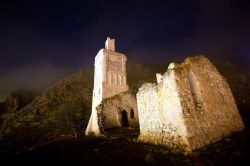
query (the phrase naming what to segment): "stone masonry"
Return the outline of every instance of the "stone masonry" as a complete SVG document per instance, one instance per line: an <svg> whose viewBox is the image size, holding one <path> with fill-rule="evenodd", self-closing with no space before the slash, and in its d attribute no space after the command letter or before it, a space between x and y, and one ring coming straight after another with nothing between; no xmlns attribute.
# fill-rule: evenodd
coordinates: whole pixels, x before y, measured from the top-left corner
<svg viewBox="0 0 250 166"><path fill-rule="evenodd" d="M137 94L137 102L139 117L140 135L139 140L146 142L173 147L178 147L185 151L191 151L199 148L211 143L219 140L224 137L229 135L234 132L239 131L245 128L239 113L229 86L225 79L220 74L212 63L205 56L198 56L191 58L186 58L183 64L170 63L167 72L162 75L157 73L157 84L147 83L142 86Z"/></svg>
<svg viewBox="0 0 250 166"><path fill-rule="evenodd" d="M103 100L101 104L97 107L98 123L100 130L101 134L105 134L107 128L108 129L123 127L139 128L137 105L137 104L135 96L133 95L128 91L122 93L120 93L112 97Z"/></svg>
<svg viewBox="0 0 250 166"><path fill-rule="evenodd" d="M92 134L97 135L101 134L98 120L102 118L97 116L102 114L97 113L97 106L101 104L104 99L110 98L120 93L128 91L127 81L126 64L127 59L125 55L121 53L115 52L115 40L108 37L105 43L105 49L101 49L98 53L95 58L94 84L93 94L92 101L92 111L91 115L85 134L88 135ZM113 110L114 115L109 115L110 117L114 116L118 116L118 110ZM135 106L131 106L134 110L137 111L137 107L136 109ZM130 111L129 109L125 109L126 111ZM118 106L117 109L121 109ZM137 121L138 124L138 118Z"/></svg>

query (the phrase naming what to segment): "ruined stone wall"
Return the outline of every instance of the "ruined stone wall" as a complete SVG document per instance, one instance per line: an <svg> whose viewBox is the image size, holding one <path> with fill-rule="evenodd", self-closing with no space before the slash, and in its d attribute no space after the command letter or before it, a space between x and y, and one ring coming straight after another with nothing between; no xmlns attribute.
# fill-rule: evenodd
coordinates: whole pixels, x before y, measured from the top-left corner
<svg viewBox="0 0 250 166"><path fill-rule="evenodd" d="M116 95L110 98L104 99L101 104L97 107L98 121L98 123L100 127L101 133L104 133L105 129L108 129L118 127L122 127L123 125L122 116L122 112L124 109L127 113L128 127L134 128L138 128L139 126L138 117L138 113L136 99L131 93L127 91ZM131 116L132 113L132 118Z"/></svg>
<svg viewBox="0 0 250 166"><path fill-rule="evenodd" d="M191 149L195 149L206 145L216 141L224 137L229 135L233 132L242 130L244 127L242 120L237 108L236 104L229 86L225 79L223 78L211 62L206 58L202 56L197 56L197 57L186 59L184 63L180 66L176 67L175 72L176 81L181 101L182 108L188 135L187 136Z"/></svg>
<svg viewBox="0 0 250 166"><path fill-rule="evenodd" d="M233 132L243 130L244 126L228 84L209 60L203 56L199 56L192 58L187 58L184 63L179 65L173 63L169 65L169 69L163 76L157 75L157 85L151 84L147 84L140 88L137 94L137 99L139 116L140 132L140 140L169 146L172 147L177 147L177 146L186 151L191 151L211 143L220 139L225 136L227 136Z"/></svg>
<svg viewBox="0 0 250 166"><path fill-rule="evenodd" d="M180 100L177 91L174 74L174 70L170 70L165 73L158 85L148 83L141 87L137 95L137 102L138 108L140 129L140 133L139 140L145 142L149 142L154 143L160 145L164 145L172 147L178 147L184 149L188 147L188 142L186 136L187 134L185 129L184 121L182 115L182 110Z"/></svg>

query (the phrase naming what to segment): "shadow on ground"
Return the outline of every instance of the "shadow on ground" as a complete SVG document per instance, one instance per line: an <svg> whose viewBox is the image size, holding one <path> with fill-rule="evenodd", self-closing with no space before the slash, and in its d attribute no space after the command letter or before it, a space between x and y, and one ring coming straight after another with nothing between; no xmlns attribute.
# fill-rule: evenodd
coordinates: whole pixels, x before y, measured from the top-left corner
<svg viewBox="0 0 250 166"><path fill-rule="evenodd" d="M104 165L149 165L153 164L158 165L246 165L250 164L250 131L248 130L235 134L216 143L212 144L205 148L188 155L180 154L175 150L149 144L141 143L137 141L138 131L133 131L131 135L126 133L131 129L123 129L122 131L116 130L110 131L110 137L85 137L80 139L61 137L52 142L47 143L18 152L1 154L1 163L8 165L19 165L23 164L28 165L45 165L49 164L72 165L95 165L99 164Z"/></svg>

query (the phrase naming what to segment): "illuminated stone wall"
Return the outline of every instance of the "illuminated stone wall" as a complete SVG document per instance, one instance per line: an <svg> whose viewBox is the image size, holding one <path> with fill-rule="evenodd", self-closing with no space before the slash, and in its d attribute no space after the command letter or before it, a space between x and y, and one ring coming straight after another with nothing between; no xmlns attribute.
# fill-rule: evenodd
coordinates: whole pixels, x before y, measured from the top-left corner
<svg viewBox="0 0 250 166"><path fill-rule="evenodd" d="M239 131L245 128L239 113L229 86L225 79L222 77L214 66L208 59L203 56L197 56L192 58L188 58L181 64L170 63L170 64L167 72L162 76L157 73L157 84L146 84L140 88L137 94L137 100L139 116L140 132L139 140L172 147L178 147L186 151L191 151L216 141L231 134L232 132Z"/></svg>
<svg viewBox="0 0 250 166"><path fill-rule="evenodd" d="M127 127L138 128L139 128L137 105L137 104L135 96L133 95L128 91L122 93L120 93L112 97L103 100L101 104L97 107L98 123L100 130L101 134L105 134L106 129L121 127L126 127L124 123L123 118L126 118L127 122ZM123 111L127 112L123 115L122 113ZM126 117L121 117L124 116Z"/></svg>
<svg viewBox="0 0 250 166"><path fill-rule="evenodd" d="M98 53L95 58L94 86L92 101L92 111L90 119L86 130L85 133L87 135L91 134L98 135L100 134L100 129L98 124L98 120L96 107L101 103L103 99L109 98L115 95L128 90L127 82L126 63L127 59L125 55L121 53L115 52L115 40L113 39L107 38L106 42L105 43L105 49L101 49Z"/></svg>
<svg viewBox="0 0 250 166"><path fill-rule="evenodd" d="M105 58L104 57L105 62L104 71L103 76L104 74L104 79L102 83L103 91L103 98L108 98L113 96L117 94L128 90L127 82L126 63L127 59L125 55L120 53L115 52L108 50L104 50L104 54Z"/></svg>

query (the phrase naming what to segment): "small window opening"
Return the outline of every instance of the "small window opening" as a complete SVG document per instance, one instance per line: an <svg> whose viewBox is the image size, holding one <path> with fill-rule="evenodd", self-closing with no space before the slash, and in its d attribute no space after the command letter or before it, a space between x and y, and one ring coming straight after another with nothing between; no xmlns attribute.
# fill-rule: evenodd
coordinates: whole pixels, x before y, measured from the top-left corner
<svg viewBox="0 0 250 166"><path fill-rule="evenodd" d="M130 116L133 120L134 116L134 110L132 108L130 112Z"/></svg>

